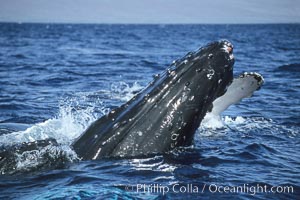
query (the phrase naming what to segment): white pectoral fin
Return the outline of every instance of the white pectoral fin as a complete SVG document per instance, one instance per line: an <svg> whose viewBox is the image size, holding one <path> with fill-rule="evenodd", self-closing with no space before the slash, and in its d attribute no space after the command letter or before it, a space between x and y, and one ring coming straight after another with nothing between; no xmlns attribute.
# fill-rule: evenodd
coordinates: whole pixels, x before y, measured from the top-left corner
<svg viewBox="0 0 300 200"><path fill-rule="evenodd" d="M209 118L212 118L212 116L215 116L215 118L220 118L221 113L229 107L230 105L235 104L239 102L244 98L251 97L254 92L255 91L259 89L264 82L263 78L260 74L252 72L246 72L242 74L237 78L236 77L228 88L225 94L216 99L213 103L213 106L212 111L206 114L205 118L207 118L209 113Z"/></svg>

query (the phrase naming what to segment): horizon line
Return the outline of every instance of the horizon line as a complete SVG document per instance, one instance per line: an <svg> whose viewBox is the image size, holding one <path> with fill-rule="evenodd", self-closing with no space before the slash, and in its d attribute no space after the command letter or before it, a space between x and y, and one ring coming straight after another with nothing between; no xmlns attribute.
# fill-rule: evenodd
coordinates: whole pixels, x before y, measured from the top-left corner
<svg viewBox="0 0 300 200"><path fill-rule="evenodd" d="M192 22L191 23L187 22L182 23L182 22L178 23L180 22L169 23L171 22L166 23L160 22L156 23L138 22L132 23L131 21L130 23L124 22L36 22L38 21L31 22L11 21L1 21L0 19L0 23L13 24L62 24L84 25L277 25L275 24L282 25L280 24L285 25L291 24L295 25L300 24L300 22L250 22L242 23L236 22L238 23L233 22L223 23L225 22L211 23L204 22L200 23L196 23Z"/></svg>

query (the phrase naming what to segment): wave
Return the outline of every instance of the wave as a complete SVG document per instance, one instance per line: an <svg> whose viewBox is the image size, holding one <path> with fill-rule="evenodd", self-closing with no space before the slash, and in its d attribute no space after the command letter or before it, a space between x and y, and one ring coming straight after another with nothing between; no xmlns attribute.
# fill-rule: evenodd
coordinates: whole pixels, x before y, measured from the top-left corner
<svg viewBox="0 0 300 200"><path fill-rule="evenodd" d="M300 63L291 63L293 64L288 64L280 66L275 69L275 71L295 72L300 72Z"/></svg>
<svg viewBox="0 0 300 200"><path fill-rule="evenodd" d="M26 59L27 58L25 54L13 54L15 55L10 55L13 57L17 59Z"/></svg>

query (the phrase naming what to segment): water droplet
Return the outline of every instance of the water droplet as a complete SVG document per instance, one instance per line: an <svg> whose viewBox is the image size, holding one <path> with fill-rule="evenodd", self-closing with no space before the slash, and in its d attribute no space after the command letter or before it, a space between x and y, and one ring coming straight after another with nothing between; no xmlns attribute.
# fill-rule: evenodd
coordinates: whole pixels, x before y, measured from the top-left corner
<svg viewBox="0 0 300 200"><path fill-rule="evenodd" d="M193 101L194 100L194 96L191 96L189 99L189 101Z"/></svg>
<svg viewBox="0 0 300 200"><path fill-rule="evenodd" d="M142 136L144 134L140 131L137 132L139 136Z"/></svg>

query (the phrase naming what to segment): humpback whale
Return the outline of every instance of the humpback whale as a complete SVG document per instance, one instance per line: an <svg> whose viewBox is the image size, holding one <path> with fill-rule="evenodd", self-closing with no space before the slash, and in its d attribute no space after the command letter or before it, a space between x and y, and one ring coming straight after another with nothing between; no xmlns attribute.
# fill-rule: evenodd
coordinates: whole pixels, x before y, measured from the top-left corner
<svg viewBox="0 0 300 200"><path fill-rule="evenodd" d="M234 61L233 46L227 39L209 44L194 52L190 52L182 58L173 62L163 74L154 76L154 80L143 90L122 106L111 111L94 122L72 143L71 148L76 152L75 159L90 160L105 158L127 158L148 156L166 153L178 147L191 145L195 133L201 122L210 120L214 118L220 118L220 114L231 105L238 102L242 99L250 96L261 87L264 81L260 73L246 72L233 79L233 67ZM37 161L32 168L54 167L69 160L68 152L58 150L63 146L52 138L20 143L14 145L0 146L0 174L15 173L15 169L27 153L32 157L36 156ZM69 145L62 149L70 149ZM4 126L11 126L10 123ZM57 153L53 157L53 152Z"/></svg>
<svg viewBox="0 0 300 200"><path fill-rule="evenodd" d="M227 86L233 81L233 67L234 61L233 50L233 46L228 40L221 40L207 45L194 52L191 52L182 58L172 63L165 73L160 75L156 75L154 81L150 83L147 87L128 102L92 123L83 134L76 139L72 145L73 149L82 160L91 160L112 157L137 157L160 153L164 153L180 146L188 146L192 144L194 134L215 99L223 95L226 91Z"/></svg>

